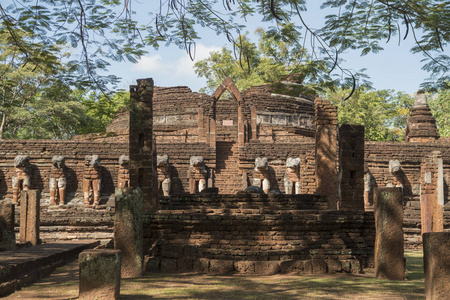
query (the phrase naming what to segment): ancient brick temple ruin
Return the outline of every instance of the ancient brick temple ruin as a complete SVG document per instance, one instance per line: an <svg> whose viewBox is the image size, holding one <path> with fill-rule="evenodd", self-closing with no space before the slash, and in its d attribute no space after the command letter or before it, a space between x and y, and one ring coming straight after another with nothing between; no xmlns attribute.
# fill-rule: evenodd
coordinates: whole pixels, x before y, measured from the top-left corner
<svg viewBox="0 0 450 300"><path fill-rule="evenodd" d="M359 271L360 267L373 264L375 233L373 209L374 188L401 187L403 201L403 227L406 248L421 248L421 198L433 199L434 195L443 201L444 215L442 222L445 230L450 226L448 209L450 170L450 140L440 138L424 94L419 93L408 122L405 142L376 142L364 140L363 126L348 125L338 128L336 107L325 100L317 99L301 85L289 79L269 85L256 86L240 92L228 77L213 95L193 92L187 87L154 87L151 80L139 81L137 86L130 86L132 106L120 112L104 133L77 136L71 140L1 140L0 194L6 202L15 200L20 188L41 191L40 238L44 241L82 239L108 240L112 237L114 209L114 192L117 187L141 187L144 195L143 238L147 270L189 271L194 270L221 273L234 271L248 274L348 272ZM14 164L16 156L28 156L29 165L25 167ZM54 155L64 157L64 170L56 170ZM442 159L441 172L437 170L439 164L428 157L431 153ZM425 189L420 187L428 182L433 182ZM16 207L16 228L19 211Z"/></svg>

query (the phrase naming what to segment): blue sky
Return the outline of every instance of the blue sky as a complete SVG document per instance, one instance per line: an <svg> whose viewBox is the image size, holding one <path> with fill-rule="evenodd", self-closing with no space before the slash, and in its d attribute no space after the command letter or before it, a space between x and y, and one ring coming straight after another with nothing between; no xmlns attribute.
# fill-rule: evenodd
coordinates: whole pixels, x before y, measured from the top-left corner
<svg viewBox="0 0 450 300"><path fill-rule="evenodd" d="M355 72L366 67L365 73L369 75L375 89L389 89L411 93L416 92L423 81L430 75L421 70L422 64L420 60L424 57L420 54L413 55L410 50L413 45L413 39L411 34L406 40L402 40L398 46L398 37L393 37L388 44L380 43L386 49L377 54L371 54L361 57L358 51L350 51L341 55L346 60L340 66ZM120 88L127 89L130 84L135 84L137 78L153 77L156 86L175 86L184 85L190 87L194 92L206 85L206 80L202 78L197 78L193 70L194 65L186 51L175 46L169 47L162 47L158 50L150 49L148 54L141 58L137 64L128 63L114 64L110 69L111 73L122 78L122 83ZM201 30L199 35L203 38L197 42L196 61L208 57L210 51L217 51L223 46L231 47L225 36L218 36L213 32L206 30ZM311 28L319 28L323 26L325 15L330 13L325 10L318 8L323 1L311 1L308 5L308 11L303 13L303 18ZM252 34L257 27L267 28L270 24L261 22L261 17L257 15L250 18L246 24L248 32ZM145 18L145 8L138 15L138 19ZM257 41L255 36L253 42Z"/></svg>

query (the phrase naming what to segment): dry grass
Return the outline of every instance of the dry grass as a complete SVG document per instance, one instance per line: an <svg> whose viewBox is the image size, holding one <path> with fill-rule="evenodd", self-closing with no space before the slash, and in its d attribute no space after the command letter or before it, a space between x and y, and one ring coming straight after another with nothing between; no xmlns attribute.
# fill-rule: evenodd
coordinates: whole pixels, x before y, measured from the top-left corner
<svg viewBox="0 0 450 300"><path fill-rule="evenodd" d="M121 299L424 299L424 279L422 265L422 252L406 252L408 275L408 281L396 281L382 280L374 278L373 270L366 270L365 274L354 275L298 276L279 275L273 276L210 276L202 274L153 274L134 279L123 279L121 287ZM30 287L25 288L5 299L68 299L75 298L78 293L77 271L78 265L74 262L58 270L51 276Z"/></svg>

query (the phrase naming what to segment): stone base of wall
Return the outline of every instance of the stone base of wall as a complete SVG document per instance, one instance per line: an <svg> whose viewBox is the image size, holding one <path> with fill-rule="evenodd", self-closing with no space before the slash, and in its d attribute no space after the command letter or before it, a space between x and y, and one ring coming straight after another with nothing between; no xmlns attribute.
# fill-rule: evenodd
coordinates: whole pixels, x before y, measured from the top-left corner
<svg viewBox="0 0 450 300"><path fill-rule="evenodd" d="M340 260L327 260L319 259L297 260L271 261L239 261L202 258L198 259L181 258L173 259L162 259L154 257L146 256L144 260L144 272L166 272L170 273L179 272L194 272L220 275L229 274L252 275L271 275L278 274L313 275L343 273L360 273L362 269L360 261L356 259Z"/></svg>
<svg viewBox="0 0 450 300"><path fill-rule="evenodd" d="M319 197L312 195L297 195L293 196L283 195L272 196L252 194L248 195L193 195L179 196L175 199L169 198L160 200L161 208L158 212L144 214L144 248L147 255L147 269L167 271L196 271L196 264L206 264L203 271L213 273L216 268L220 270L224 268L229 272L242 273L248 263L248 272L265 273L257 270L270 268L283 273L289 263L299 268L310 261L323 266L323 274L329 270L352 270L346 262L352 262L354 270L358 260L359 266L372 267L375 237L374 212L323 210L310 208L327 203ZM267 268L260 267L267 264Z"/></svg>

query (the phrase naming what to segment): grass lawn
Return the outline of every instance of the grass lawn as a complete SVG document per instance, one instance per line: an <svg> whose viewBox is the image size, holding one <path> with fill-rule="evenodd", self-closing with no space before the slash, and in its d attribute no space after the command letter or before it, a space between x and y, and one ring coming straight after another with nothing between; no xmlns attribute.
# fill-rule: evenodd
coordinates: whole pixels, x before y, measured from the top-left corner
<svg viewBox="0 0 450 300"><path fill-rule="evenodd" d="M316 276L301 276L285 275L263 276L213 276L201 274L153 274L134 279L122 279L121 286L121 299L421 299L425 299L424 282L424 277L422 265L422 252L413 252L409 251L404 253L407 259L408 281L397 281L381 280L374 278L373 270L366 269L364 274L352 275L345 274ZM4 299L72 299L78 296L78 265L76 261L57 270L50 276L33 285L11 295Z"/></svg>

